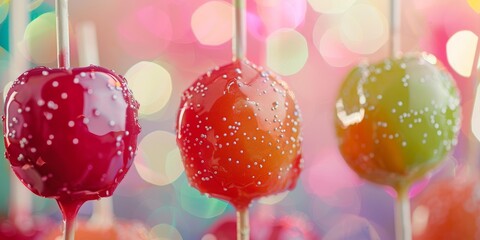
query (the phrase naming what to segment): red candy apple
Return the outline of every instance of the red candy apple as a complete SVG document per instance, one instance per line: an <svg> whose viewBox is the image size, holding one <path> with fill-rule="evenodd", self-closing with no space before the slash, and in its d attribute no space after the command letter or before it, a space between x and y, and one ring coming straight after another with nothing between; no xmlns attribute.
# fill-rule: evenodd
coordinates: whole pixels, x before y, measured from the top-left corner
<svg viewBox="0 0 480 240"><path fill-rule="evenodd" d="M479 239L480 235L480 230L478 226L480 219L480 202L479 195L480 187L477 172L469 175L460 175L453 178L447 178L434 183L414 201L413 216L414 240L424 240L437 239L441 240L456 239Z"/></svg>
<svg viewBox="0 0 480 240"><path fill-rule="evenodd" d="M292 92L277 77L247 61L235 61L235 62L209 72L198 79L184 92L180 106L177 125L177 142L180 148L187 177L190 183L201 192L230 202L238 209L246 209L253 199L291 189L295 186L302 167L300 128L300 114Z"/></svg>
<svg viewBox="0 0 480 240"><path fill-rule="evenodd" d="M38 195L64 201L77 201L81 202L111 195L131 165L137 145L137 139L140 129L137 118L138 104L126 86L126 79L104 68L96 66L67 69L54 69L39 67L23 73L14 83L8 92L5 103L4 132L6 155L15 173L30 190Z"/></svg>

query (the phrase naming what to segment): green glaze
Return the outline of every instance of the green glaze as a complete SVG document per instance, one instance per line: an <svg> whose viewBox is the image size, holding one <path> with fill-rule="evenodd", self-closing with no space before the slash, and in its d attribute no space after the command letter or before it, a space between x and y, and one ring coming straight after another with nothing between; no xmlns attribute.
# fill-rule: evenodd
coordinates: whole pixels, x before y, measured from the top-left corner
<svg viewBox="0 0 480 240"><path fill-rule="evenodd" d="M399 188L407 186L424 175L442 161L446 155L457 143L457 135L460 128L460 101L458 91L454 81L448 72L439 64L434 56L426 54L414 54L395 59L389 59L373 65L365 65L359 66L352 70L341 87L336 104L336 116L335 123L341 153L350 167L362 177L370 181Z"/></svg>

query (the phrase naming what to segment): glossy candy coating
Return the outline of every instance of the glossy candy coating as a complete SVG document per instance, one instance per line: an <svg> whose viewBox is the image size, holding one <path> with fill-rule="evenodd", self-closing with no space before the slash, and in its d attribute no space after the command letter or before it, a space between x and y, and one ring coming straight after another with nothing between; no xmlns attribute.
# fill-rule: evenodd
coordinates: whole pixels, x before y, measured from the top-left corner
<svg viewBox="0 0 480 240"><path fill-rule="evenodd" d="M396 188L407 185L422 177L430 170L440 163L457 142L457 135L460 128L460 101L458 91L452 77L437 61L434 56L426 54L415 54L396 59L388 59L373 65L362 65L352 70L341 87L336 104L336 117L335 124L341 153L346 161L353 170L362 177L373 182L392 186Z"/></svg>
<svg viewBox="0 0 480 240"><path fill-rule="evenodd" d="M35 68L24 73L15 81L9 90L6 98L4 124L6 155L14 172L31 191L40 196L66 200L84 201L111 195L130 167L137 147L137 136L140 131L137 118L138 105L126 85L126 80L107 69L95 65L81 68L65 69L53 69L42 67Z"/></svg>
<svg viewBox="0 0 480 240"><path fill-rule="evenodd" d="M478 239L480 235L480 230L478 226L480 219L480 200L478 195L480 191L480 187L478 175L474 177L470 176L459 176L452 178L443 179L433 184L423 193L415 199L412 217L412 221L415 223L413 227L415 240L425 240L436 239L440 240L459 239Z"/></svg>
<svg viewBox="0 0 480 240"><path fill-rule="evenodd" d="M280 192L294 188L301 170L302 160L301 155L300 114L292 92L277 77L247 61L237 61L204 74L184 92L177 118L177 144L179 145L187 177L192 186L201 192L230 202L238 209L247 208L252 199Z"/></svg>

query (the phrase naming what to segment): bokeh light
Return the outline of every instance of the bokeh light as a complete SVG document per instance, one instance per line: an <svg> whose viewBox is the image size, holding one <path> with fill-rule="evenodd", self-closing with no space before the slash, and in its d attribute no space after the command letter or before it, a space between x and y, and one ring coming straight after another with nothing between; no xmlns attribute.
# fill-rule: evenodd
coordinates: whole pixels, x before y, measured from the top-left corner
<svg viewBox="0 0 480 240"><path fill-rule="evenodd" d="M280 29L269 36L266 41L267 47L267 66L276 72L282 75L293 75L303 68L307 60L309 55L307 42L303 35L292 29Z"/></svg>
<svg viewBox="0 0 480 240"><path fill-rule="evenodd" d="M308 0L309 4L311 5L314 10L320 13L329 14L341 13L345 11L351 7L356 1L357 0Z"/></svg>
<svg viewBox="0 0 480 240"><path fill-rule="evenodd" d="M327 240L342 240L346 239L365 240L381 240L377 232L371 223L367 219L354 215L346 215L338 221L338 223L331 228L329 230L322 239Z"/></svg>
<svg viewBox="0 0 480 240"><path fill-rule="evenodd" d="M178 178L182 174L184 170L180 155L180 153L175 141L175 135L171 133L163 131L155 131L145 136L140 142L138 149L138 154L135 159L134 164L139 175L146 181L153 184L161 186L170 184Z"/></svg>
<svg viewBox="0 0 480 240"><path fill-rule="evenodd" d="M473 107L471 123L471 129L474 135L479 142L480 140L480 95L480 85L478 85L476 91L476 95L474 99L474 103Z"/></svg>
<svg viewBox="0 0 480 240"><path fill-rule="evenodd" d="M146 224L148 224L152 226L158 224L162 223L163 224L168 224L174 226L178 226L178 222L180 218L181 211L178 207L170 205L165 204L161 204L162 199L155 199L158 200L152 199L145 200L150 201L150 203L145 204L152 205L152 209L149 214L147 221L146 219ZM173 190L172 193L168 193L174 195ZM159 206L162 206L158 208L155 208ZM153 206L153 204L155 205L157 206Z"/></svg>
<svg viewBox="0 0 480 240"><path fill-rule="evenodd" d="M213 198L203 195L198 191L190 186L185 179L178 186L180 194L180 204L183 209L192 215L201 218L208 219L216 217L224 213L228 205L226 202Z"/></svg>
<svg viewBox="0 0 480 240"><path fill-rule="evenodd" d="M358 196L355 196L355 187L358 187L363 181L350 169L343 159L338 150L334 149L322 150L312 163L305 170L302 176L304 180L304 184L306 191L314 194L323 200L335 206L350 206L355 205L355 202L358 201ZM346 197L347 194L351 197Z"/></svg>
<svg viewBox="0 0 480 240"><path fill-rule="evenodd" d="M260 198L258 201L259 203L263 204L272 205L276 204L280 202L287 197L287 196L289 192L290 191L287 191L274 195Z"/></svg>
<svg viewBox="0 0 480 240"><path fill-rule="evenodd" d="M424 232L425 232L426 229L428 225L428 223L430 212L428 208L429 207L422 206L418 206L413 209L412 214L412 227L413 235L418 235Z"/></svg>
<svg viewBox="0 0 480 240"><path fill-rule="evenodd" d="M355 56L339 41L340 37L339 29L334 27L327 30L321 38L319 42L318 47L320 53L324 60L332 66L337 67L344 67L349 65L355 62Z"/></svg>
<svg viewBox="0 0 480 240"><path fill-rule="evenodd" d="M222 44L228 41L232 38L232 18L233 10L231 4L223 1L209 1L198 8L193 14L191 20L191 26L194 34L200 43L213 46Z"/></svg>
<svg viewBox="0 0 480 240"><path fill-rule="evenodd" d="M340 23L341 35L341 40L347 48L356 53L361 54L372 54L383 46L388 39L388 23L385 15L372 5L364 3L360 3L352 6L344 13Z"/></svg>
<svg viewBox="0 0 480 240"><path fill-rule="evenodd" d="M258 17L259 16L268 32L272 32L277 30L281 28L297 28L300 24L304 22L307 6L306 0L256 0Z"/></svg>
<svg viewBox="0 0 480 240"><path fill-rule="evenodd" d="M169 72L161 66L152 62L142 61L132 66L125 75L126 79L128 79L129 86L140 105L139 113L142 115L149 115L160 111L168 102L172 93L172 80Z"/></svg>
<svg viewBox="0 0 480 240"><path fill-rule="evenodd" d="M480 13L480 1L478 0L467 0L469 5L475 12Z"/></svg>
<svg viewBox="0 0 480 240"><path fill-rule="evenodd" d="M153 227L150 231L150 238L154 239L155 240L183 240L182 236L176 228L170 225L166 224L158 224Z"/></svg>
<svg viewBox="0 0 480 240"><path fill-rule="evenodd" d="M474 33L470 31L466 30L462 30L457 32L450 37L446 45L446 50L448 62L453 69L460 75L464 77L471 77L472 69L474 62L478 40L478 36Z"/></svg>
<svg viewBox="0 0 480 240"><path fill-rule="evenodd" d="M162 7L151 3L153 4L141 5L136 9L130 11L128 15L117 19L118 23L117 27L118 41L124 50L130 55L139 59L153 59L159 56L169 45L171 41L173 32L173 26L169 14L166 13Z"/></svg>
<svg viewBox="0 0 480 240"><path fill-rule="evenodd" d="M328 16L319 16L316 21L313 30L313 42L323 59L330 65L334 67L344 67L352 64L358 61L359 56L351 51L342 43L340 31L340 27L338 26L339 18L333 18L333 19Z"/></svg>
<svg viewBox="0 0 480 240"><path fill-rule="evenodd" d="M252 206L250 213L252 239L279 239L310 239L296 234L301 230L304 222L291 216L297 213L305 215L318 239L394 239L393 192L360 180L346 165L337 149L332 111L339 86L352 65L366 59L374 63L387 55L389 0L247 0L248 41L247 57L252 61L286 77L302 111L304 140L302 148L306 166L294 191L257 199ZM230 216L229 239L235 239L235 209L226 202L203 195L188 184L175 140L174 130L176 113L182 92L202 73L214 66L222 65L231 60L232 14L232 1L218 0L167 0L163 1L141 0L107 0L70 1L71 40L75 42L76 26L85 21L92 21L97 26L101 64L122 74L128 73L127 78L136 98L141 102L140 121L142 132L134 168L130 170L114 194L115 216L129 221L135 219L151 227L151 239L195 239L214 240L224 239L206 230L215 227L217 220ZM462 99L466 104L463 128L465 134L460 134L459 145L446 166L436 172L432 179L419 182L413 189L428 191L439 178L458 172L459 166L468 157L466 137L471 125L476 137L480 137L480 95L476 99L472 124L469 115L477 73L475 66L479 57L480 0L403 1L402 24L402 47L404 51L425 50L433 53L450 70L462 91ZM0 0L0 78L4 86L13 77L7 77L10 66L8 50L15 46L25 59L31 61L31 66L42 65L54 67L56 62L54 0L28 0L31 22L22 42L9 44L9 30L8 5L17 0ZM441 231L430 227L429 221L435 219L433 210L443 210L414 204L419 195L412 200L413 230L419 232ZM54 219L60 229L61 216L54 200L34 197L33 213ZM8 215L9 179L8 161L0 162L0 188L4 194L0 197L0 219ZM78 45L72 41L72 67L77 65ZM475 225L475 221L464 218L455 222L462 226ZM81 210L80 217L88 217L91 211L91 202ZM279 37L281 31L288 33L286 37Z"/></svg>
<svg viewBox="0 0 480 240"><path fill-rule="evenodd" d="M475 168L460 170L455 177L441 179L432 184L427 190L414 200L412 207L412 229L415 240L446 239L479 239L480 233L478 226L480 219L480 209L479 192L480 188L478 176Z"/></svg>
<svg viewBox="0 0 480 240"><path fill-rule="evenodd" d="M31 0L30 3L30 10L33 10L39 7L44 1L42 0Z"/></svg>
<svg viewBox="0 0 480 240"><path fill-rule="evenodd" d="M35 63L39 65L48 65L56 62L56 17L54 12L48 12L41 15L29 23L25 31L23 42L23 48L20 47L20 51L24 50L31 60Z"/></svg>
<svg viewBox="0 0 480 240"><path fill-rule="evenodd" d="M8 15L9 9L9 1L5 0L1 0L3 1L0 1L0 23L1 23L5 20Z"/></svg>

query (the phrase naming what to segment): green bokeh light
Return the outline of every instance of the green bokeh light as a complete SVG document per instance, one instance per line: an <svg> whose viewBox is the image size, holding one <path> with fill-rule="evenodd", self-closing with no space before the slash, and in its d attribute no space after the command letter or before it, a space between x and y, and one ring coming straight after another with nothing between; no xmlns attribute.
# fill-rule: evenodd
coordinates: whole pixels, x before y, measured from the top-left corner
<svg viewBox="0 0 480 240"><path fill-rule="evenodd" d="M53 11L54 7L51 5L47 3L38 0L34 0L31 4L32 9L30 13L30 19L33 20L44 13ZM8 51L9 49L9 37L7 37L9 32L9 17L6 17L2 22L1 17L1 12L0 15L0 37L0 46ZM0 4L0 12L4 10L4 9L8 10L9 6L8 1L5 2L7 3Z"/></svg>
<svg viewBox="0 0 480 240"><path fill-rule="evenodd" d="M180 195L180 204L183 209L189 213L197 217L207 219L213 218L218 216L224 213L229 203L213 198L211 198L201 194L200 192L192 187L188 184L184 174L174 183L176 188Z"/></svg>
<svg viewBox="0 0 480 240"><path fill-rule="evenodd" d="M307 41L302 34L292 29L280 29L269 36L266 41L267 49L267 66L277 73L288 76L288 75L292 75L300 71L305 65L307 61L309 53Z"/></svg>

